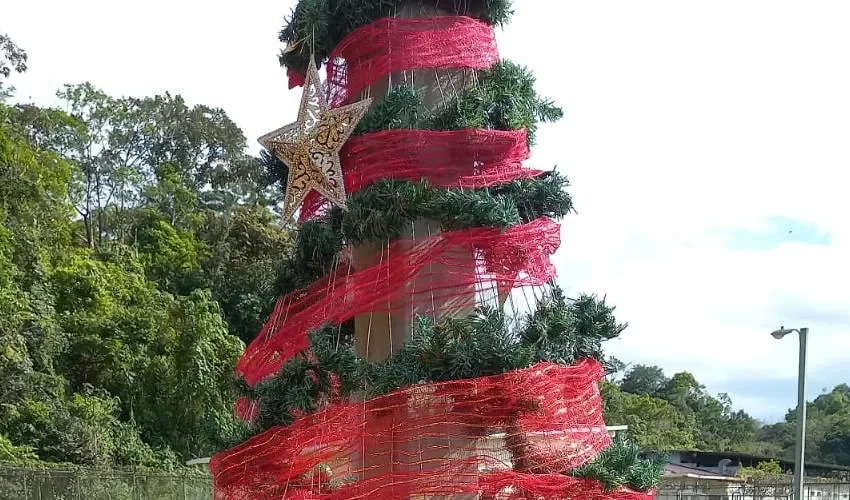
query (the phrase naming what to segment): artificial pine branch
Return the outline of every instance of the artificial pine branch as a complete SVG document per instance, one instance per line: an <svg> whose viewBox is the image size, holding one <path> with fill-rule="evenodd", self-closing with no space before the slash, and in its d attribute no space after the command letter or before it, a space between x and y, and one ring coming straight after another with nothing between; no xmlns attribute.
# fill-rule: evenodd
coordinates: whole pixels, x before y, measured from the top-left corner
<svg viewBox="0 0 850 500"><path fill-rule="evenodd" d="M422 113L424 98L423 92L419 88L404 86L398 86L392 90L380 101L371 108L361 120L355 129L353 135L360 135L387 130L406 129L417 129L423 121Z"/></svg>
<svg viewBox="0 0 850 500"><path fill-rule="evenodd" d="M485 70L478 73L478 84L467 87L425 119L422 128L434 130L453 130L469 128L481 128L499 130L512 130L527 129L529 144L534 144L535 135L539 122L555 122L563 116L563 111L549 100L539 97L534 88L536 80L533 74L526 68L510 61L504 60Z"/></svg>
<svg viewBox="0 0 850 500"><path fill-rule="evenodd" d="M527 129L529 143L533 145L539 122L554 122L563 117L563 111L549 100L539 97L535 90L536 77L526 68L505 59L489 69L478 72L478 82L463 89L455 96L432 111L423 111L423 93L418 89L401 86L389 92L385 98L368 112L355 131L357 135L392 129L418 129L442 131L476 128L505 131Z"/></svg>
<svg viewBox="0 0 850 500"><path fill-rule="evenodd" d="M595 480L601 483L606 491L613 491L623 488L644 492L658 487L663 470L663 459L642 459L640 449L637 445L619 437L593 461L570 472L570 476Z"/></svg>
<svg viewBox="0 0 850 500"><path fill-rule="evenodd" d="M311 51L313 50L317 63L321 64L337 44L350 33L360 27L371 23L383 17L393 16L402 7L406 0L301 0L290 15L279 36L280 41L285 43L290 50L281 54L279 59L282 66L302 71L307 67ZM504 25L513 13L510 0L476 0L472 2L438 1L437 5L459 15L470 15L496 26ZM423 5L434 6L434 1L423 2Z"/></svg>

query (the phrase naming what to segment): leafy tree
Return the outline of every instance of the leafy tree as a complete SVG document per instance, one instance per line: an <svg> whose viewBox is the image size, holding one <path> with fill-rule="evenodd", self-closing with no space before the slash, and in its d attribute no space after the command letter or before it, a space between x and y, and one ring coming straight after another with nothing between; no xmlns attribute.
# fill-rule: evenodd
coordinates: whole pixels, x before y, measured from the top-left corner
<svg viewBox="0 0 850 500"><path fill-rule="evenodd" d="M609 382L603 382L602 389L606 422L612 425L627 425L629 429L629 436L637 444L646 449L655 450L692 449L695 445L694 437L696 424L693 418L683 415L665 400L644 394L632 394Z"/></svg>
<svg viewBox="0 0 850 500"><path fill-rule="evenodd" d="M769 461L760 462L754 467L741 467L738 472L737 475L744 478L763 479L775 478L784 474L778 461L774 460Z"/></svg>
<svg viewBox="0 0 850 500"><path fill-rule="evenodd" d="M850 465L850 386L841 383L830 391L820 395L807 405L807 443L806 456L807 460L844 465ZM781 455L792 459L795 447L796 423L796 409L787 411L784 421L771 425L762 427L759 431L759 440L775 446Z"/></svg>
<svg viewBox="0 0 850 500"><path fill-rule="evenodd" d="M25 51L21 49L5 34L0 34L0 76L7 79L13 71L20 73L24 72L27 68L26 64L28 57Z"/></svg>
<svg viewBox="0 0 850 500"><path fill-rule="evenodd" d="M665 388L670 381L664 374L662 369L656 366L636 365L625 374L620 384L623 391L634 394L641 394L653 396L660 394Z"/></svg>
<svg viewBox="0 0 850 500"><path fill-rule="evenodd" d="M5 34L0 34L0 102L9 97L15 88L4 87L4 79L8 78L13 72L22 73L27 69L27 53L21 49Z"/></svg>
<svg viewBox="0 0 850 500"><path fill-rule="evenodd" d="M190 226L205 196L202 192L211 187L218 192L211 196L221 198L223 193L236 197L263 192L263 188L247 189L245 184L257 185L260 169L258 162L244 156L245 139L240 130L222 110L200 105L190 107L181 97L167 94L146 98L114 98L89 83L65 86L57 95L63 102L73 123L57 130L57 120L44 120L44 115L57 115L56 110L36 113L29 107L29 120L25 121L30 137L45 139L38 144L52 149L77 165L71 193L83 225L83 240L92 248L108 240L131 242L133 237L126 211L134 208L153 206L162 214L170 225L184 229Z"/></svg>
<svg viewBox="0 0 850 500"><path fill-rule="evenodd" d="M824 461L836 463L844 465L850 465L850 415L845 410L841 416L833 420L834 426L825 434L823 442L821 445L822 457Z"/></svg>
<svg viewBox="0 0 850 500"><path fill-rule="evenodd" d="M229 332L250 333L275 297L276 259L289 248L287 234L264 203L265 186L258 185L258 162L242 155L243 136L219 109L187 105L178 97L114 98L89 85L68 87L62 92L71 113L28 105L0 105L0 456L0 461L42 460L102 465L165 465L214 452L241 436L242 430L233 413L232 366L245 345ZM248 295L249 308L239 301Z"/></svg>
<svg viewBox="0 0 850 500"><path fill-rule="evenodd" d="M206 280L205 286L211 290L214 298L221 306L231 333L248 342L259 332L280 293L278 281L284 272L282 264L292 252L293 242L290 231L280 227L274 214L262 206L255 204L235 207L225 212L209 210L197 236L208 248L202 261L203 274Z"/></svg>
<svg viewBox="0 0 850 500"><path fill-rule="evenodd" d="M606 409L609 420L630 425L630 434L639 444L655 449L698 449L714 451L733 451L771 453L777 451L775 446L756 440L759 424L745 412L732 410L732 401L727 394L710 395L691 373L679 372L669 379L658 366L635 365L623 378L619 385L608 385L603 393L606 397Z"/></svg>

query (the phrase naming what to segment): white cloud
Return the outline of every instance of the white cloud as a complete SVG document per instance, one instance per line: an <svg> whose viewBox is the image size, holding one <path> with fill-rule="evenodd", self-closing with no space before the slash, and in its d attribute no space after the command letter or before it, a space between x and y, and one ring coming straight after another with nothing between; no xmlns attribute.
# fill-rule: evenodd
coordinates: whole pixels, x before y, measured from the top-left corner
<svg viewBox="0 0 850 500"><path fill-rule="evenodd" d="M500 39L502 55L530 66L538 75L539 89L565 107L567 117L560 124L543 128L533 162L539 167L558 165L571 178L579 215L566 219L564 246L558 257L561 282L570 290L606 293L632 327L612 348L623 360L658 363L670 371L688 369L716 392L749 379L793 379L796 351L793 341L774 342L766 333L781 324L812 327L811 372L824 378L831 362L841 361L850 346L848 253L850 246L849 197L845 196L850 160L850 68L846 63L850 50L850 4L844 1L728 0L700 3L672 0L551 2L516 2L517 16ZM290 120L297 108L298 91L287 92L285 74L277 65L277 32L294 1L206 2L153 0L129 10L124 2L36 0L4 6L4 27L30 55L31 71L15 80L20 97L47 104L61 83L89 80L113 94L144 95L170 90L193 102L221 106L244 129L249 140ZM752 227L773 214L812 222L833 235L831 246L783 245L767 251L737 252L708 235L718 227ZM758 414L776 414L776 407L793 405L794 392L771 408L751 408Z"/></svg>

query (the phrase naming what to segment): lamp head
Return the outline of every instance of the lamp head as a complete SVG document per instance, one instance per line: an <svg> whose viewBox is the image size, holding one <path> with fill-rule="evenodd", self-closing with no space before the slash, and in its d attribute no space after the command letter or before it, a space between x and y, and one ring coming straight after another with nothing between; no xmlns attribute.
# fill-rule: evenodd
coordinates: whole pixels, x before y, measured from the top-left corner
<svg viewBox="0 0 850 500"><path fill-rule="evenodd" d="M781 328L772 332L771 335L776 339L781 339L788 335L789 334L794 332L796 330L792 329L785 329L783 325Z"/></svg>

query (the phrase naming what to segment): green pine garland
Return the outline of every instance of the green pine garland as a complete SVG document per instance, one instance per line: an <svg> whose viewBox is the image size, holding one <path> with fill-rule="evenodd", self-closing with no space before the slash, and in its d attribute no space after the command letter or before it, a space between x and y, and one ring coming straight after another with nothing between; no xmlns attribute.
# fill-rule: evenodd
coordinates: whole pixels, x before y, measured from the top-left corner
<svg viewBox="0 0 850 500"><path fill-rule="evenodd" d="M406 0L301 0L292 12L286 24L278 36L292 51L282 53L279 59L282 66L303 71L308 65L311 49L318 63L322 63L342 39L356 29L384 17L394 16ZM511 0L476 0L460 2L443 0L436 2L439 6L457 14L474 16L496 26L504 25L513 14ZM422 5L433 7L435 2L430 0Z"/></svg>
<svg viewBox="0 0 850 500"><path fill-rule="evenodd" d="M471 190L435 188L423 182L382 180L363 189L349 198L346 212L339 208L331 208L327 214L315 220L304 223L297 232L294 253L282 262L278 271L277 289L282 294L304 287L330 272L336 262L336 256L345 244L393 241L402 236L418 218L438 221L444 230L451 230L476 227L496 227L504 229L542 217L561 218L573 210L572 200L565 188L570 185L566 177L554 171L545 174L537 179L522 179L501 186Z"/></svg>
<svg viewBox="0 0 850 500"><path fill-rule="evenodd" d="M616 322L613 308L594 296L584 296L568 301L557 287L539 305L537 310L521 321L514 323L503 312L484 307L468 318L444 320L438 323L426 317L416 317L415 339L383 363L368 362L353 353L353 332L350 324L340 327L326 325L310 334L312 358L298 357L286 362L277 375L253 388L242 385L243 393L259 403L259 412L254 424L257 433L278 425L290 425L296 413L313 413L328 405L332 391L331 374L337 374L339 396L347 398L356 393L371 399L416 384L483 377L529 367L538 362L547 361L570 365L588 356L603 361L601 343L616 337L627 327ZM658 486L663 461L642 459L638 446L623 440L617 440L593 461L570 472L570 476L598 480L607 491L629 488L638 491L647 491Z"/></svg>
<svg viewBox="0 0 850 500"><path fill-rule="evenodd" d="M505 59L489 69L477 73L477 83L460 90L458 94L432 111L423 111L423 96L421 90L412 87L400 86L392 90L364 116L354 133L355 135L391 129L457 130L469 128L478 128L494 130L511 130L528 129L529 144L533 144L539 122L553 122L563 118L563 111L550 100L538 96L535 90L535 77L528 69Z"/></svg>
<svg viewBox="0 0 850 500"><path fill-rule="evenodd" d="M616 322L614 308L594 296L582 296L574 300L566 299L557 287L538 304L537 310L520 320L513 321L502 312L489 307L482 307L474 315L459 319L448 319L435 323L430 317L416 317L414 339L384 363L376 363L357 357L353 349L353 334L350 323L343 326L327 325L310 334L312 358L299 357L286 362L277 375L251 389L242 385L243 393L259 402L260 412L255 424L259 430L291 423L296 412L316 412L329 399L331 374L336 374L341 385L340 396L346 398L357 392L369 398L376 397L417 383L477 378L529 367L541 361L569 365L588 357L603 360L601 342L617 337L627 326Z"/></svg>
<svg viewBox="0 0 850 500"><path fill-rule="evenodd" d="M600 482L606 491L615 491L625 487L636 491L645 492L657 488L663 473L663 459L642 459L639 446L624 439L617 438L611 446L602 451L595 460L570 472L572 477L591 479Z"/></svg>

